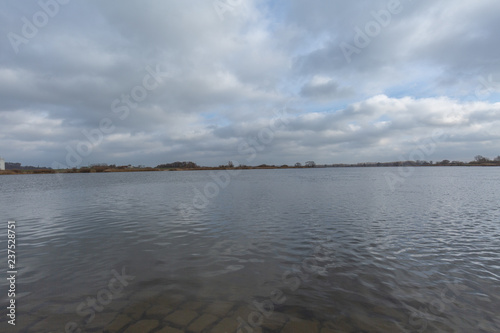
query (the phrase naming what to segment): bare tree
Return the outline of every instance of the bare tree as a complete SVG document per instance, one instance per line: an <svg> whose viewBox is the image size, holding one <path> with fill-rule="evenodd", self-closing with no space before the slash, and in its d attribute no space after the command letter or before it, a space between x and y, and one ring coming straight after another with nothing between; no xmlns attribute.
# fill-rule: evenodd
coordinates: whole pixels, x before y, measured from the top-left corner
<svg viewBox="0 0 500 333"><path fill-rule="evenodd" d="M489 159L481 155L476 155L475 157L475 161L478 162L482 163L490 161L489 160Z"/></svg>

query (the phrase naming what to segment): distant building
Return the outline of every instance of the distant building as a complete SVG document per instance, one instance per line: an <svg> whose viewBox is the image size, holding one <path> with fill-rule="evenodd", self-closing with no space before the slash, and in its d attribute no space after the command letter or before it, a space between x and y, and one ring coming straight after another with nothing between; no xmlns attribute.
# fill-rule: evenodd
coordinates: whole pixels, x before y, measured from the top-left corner
<svg viewBox="0 0 500 333"><path fill-rule="evenodd" d="M0 170L5 170L5 161L4 159L0 157Z"/></svg>

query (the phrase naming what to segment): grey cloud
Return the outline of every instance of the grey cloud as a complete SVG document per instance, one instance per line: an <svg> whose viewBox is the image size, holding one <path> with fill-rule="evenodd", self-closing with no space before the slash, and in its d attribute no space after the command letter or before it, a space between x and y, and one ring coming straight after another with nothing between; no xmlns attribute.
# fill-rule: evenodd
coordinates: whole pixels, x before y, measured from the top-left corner
<svg viewBox="0 0 500 333"><path fill-rule="evenodd" d="M372 12L387 8L388 1L290 1L277 3L260 0L245 2L245 8L236 8L221 19L209 1L121 1L119 5L110 2L74 0L61 7L59 12L15 53L7 37L10 32L21 34L23 16L29 19L41 9L36 2L5 2L1 3L0 80L0 155L9 161L50 166L53 161L65 162L68 145L76 149L77 145L89 139L82 133L99 130L101 120L109 118L114 127L82 162L128 163L153 165L174 160L192 160L200 164L218 165L229 159L246 158L238 153L238 145L269 129L278 109L287 109L286 121L273 132L274 137L258 154L254 163L291 163L313 159L320 163L397 159L399 153L413 149L411 142L427 137L438 127L449 131L453 140L444 143L433 158L471 159L470 153L480 146L482 155L499 154L498 96L500 77L496 32L500 28L496 15L500 5L495 1L401 1L403 9L348 63L338 45L342 42L353 43L356 27L364 29L367 22L374 20ZM128 117L113 111L112 103L142 84L148 66L161 68L166 74L159 85L134 107L128 107Z"/></svg>

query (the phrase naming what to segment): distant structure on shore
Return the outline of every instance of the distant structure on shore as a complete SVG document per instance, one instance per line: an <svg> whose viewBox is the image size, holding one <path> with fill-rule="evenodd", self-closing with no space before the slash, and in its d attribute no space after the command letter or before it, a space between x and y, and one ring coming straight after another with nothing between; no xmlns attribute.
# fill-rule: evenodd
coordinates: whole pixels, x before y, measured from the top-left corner
<svg viewBox="0 0 500 333"><path fill-rule="evenodd" d="M0 157L0 170L5 170L5 161L4 159Z"/></svg>

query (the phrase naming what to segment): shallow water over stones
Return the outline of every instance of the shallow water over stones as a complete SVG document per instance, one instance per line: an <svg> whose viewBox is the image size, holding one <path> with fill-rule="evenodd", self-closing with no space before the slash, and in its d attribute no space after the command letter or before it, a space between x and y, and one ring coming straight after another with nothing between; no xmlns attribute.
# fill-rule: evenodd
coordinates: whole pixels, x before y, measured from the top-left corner
<svg viewBox="0 0 500 333"><path fill-rule="evenodd" d="M24 316L20 320L20 332L61 332L63 327L70 322L75 322L79 328L86 332L133 333L162 332L190 332L194 333L211 332L256 332L319 332L323 333L334 332L339 332L339 326L345 330L355 328L349 326L348 322L335 322L313 316L308 312L295 307L258 308L252 305L232 301L210 300L190 300L179 294L166 293L152 295L148 298L133 297L121 304L123 307L114 311L97 312L94 318L88 322L89 317L80 320L76 313L64 313L44 315L32 318Z"/></svg>

